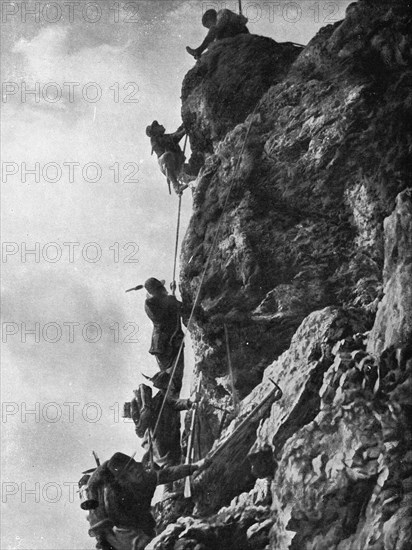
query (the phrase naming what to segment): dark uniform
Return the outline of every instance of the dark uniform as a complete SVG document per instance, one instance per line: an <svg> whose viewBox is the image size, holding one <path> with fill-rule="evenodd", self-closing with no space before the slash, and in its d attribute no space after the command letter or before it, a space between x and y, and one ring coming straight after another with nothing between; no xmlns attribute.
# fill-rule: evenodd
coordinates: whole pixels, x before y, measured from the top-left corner
<svg viewBox="0 0 412 550"><path fill-rule="evenodd" d="M174 466L180 464L182 460L180 412L191 408L192 402L188 399L178 399L168 396L165 401L165 396L168 380L165 378L162 390L152 397L150 388L143 384L134 392L135 396L130 403L125 404L125 417L133 419L137 436L143 438L142 446L147 452L143 459L146 464L152 464L159 468ZM174 488L173 484L168 484L165 488L165 495L172 493Z"/></svg>
<svg viewBox="0 0 412 550"><path fill-rule="evenodd" d="M168 184L172 183L176 193L181 194L185 186L180 184L179 180L182 176L185 160L185 156L179 144L185 133L184 125L180 126L176 132L167 135L163 126L154 120L151 125L146 128L146 133L150 140L152 149L152 153L155 152L158 158L158 162L162 173L166 176Z"/></svg>
<svg viewBox="0 0 412 550"><path fill-rule="evenodd" d="M154 461L159 467L176 465L181 463L182 456L181 445L181 430L180 412L191 408L191 402L187 399L176 399L168 397L165 403L162 415L158 417L165 395L164 391L161 391L153 397L151 407L153 420L151 430L153 430L156 422L159 418L159 421L156 433L152 443ZM150 443L148 430L146 430L142 447L149 448Z"/></svg>
<svg viewBox="0 0 412 550"><path fill-rule="evenodd" d="M122 453L115 453L111 459L105 462L95 470L88 481L87 490L88 499L81 504L82 509L89 510L88 519L90 524L89 535L98 539L97 548L113 548L117 550L127 550L143 548L155 534L154 530L155 522L150 510L153 496L157 485L169 483L190 475L199 468L198 464L162 468L158 471L152 470L145 470L142 464L135 461Z"/></svg>
<svg viewBox="0 0 412 550"><path fill-rule="evenodd" d="M206 11L202 18L202 22L205 27L209 28L209 31L203 42L198 48L194 49L187 47L186 49L190 54L196 58L200 57L204 50L206 50L211 43L216 40L220 40L233 37L239 34L249 34L249 29L245 26L248 20L245 16L237 14L228 9L224 9L217 11L212 9Z"/></svg>
<svg viewBox="0 0 412 550"><path fill-rule="evenodd" d="M179 143L185 134L185 130L182 124L177 131L171 134L166 134L156 135L151 137L151 141L152 151L156 153L157 157L161 157L166 151L170 151L174 153L177 157L180 157L180 161L183 162L185 158L183 152L180 147Z"/></svg>
<svg viewBox="0 0 412 550"><path fill-rule="evenodd" d="M165 291L162 295L152 295L145 300L145 311L153 324L153 330L151 344L149 351L152 355L155 355L161 372L170 374L172 370L184 336L181 327L181 310L182 304L174 296L170 295ZM171 395L177 397L181 390L184 366L183 348L182 350L176 368L171 390Z"/></svg>

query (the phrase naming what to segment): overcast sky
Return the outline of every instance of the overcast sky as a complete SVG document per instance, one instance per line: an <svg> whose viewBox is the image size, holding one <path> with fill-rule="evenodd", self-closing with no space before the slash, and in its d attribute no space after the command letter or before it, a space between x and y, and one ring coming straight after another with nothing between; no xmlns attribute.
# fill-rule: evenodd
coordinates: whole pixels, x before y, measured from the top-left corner
<svg viewBox="0 0 412 550"><path fill-rule="evenodd" d="M2 147L3 333L2 374L3 498L3 528L1 549L74 550L94 548L94 540L87 536L87 524L77 498L71 503L71 483L78 481L81 471L93 466L92 449L104 460L116 451L141 453L132 425L119 422L118 411L142 380L140 372L155 373L155 360L147 353L152 329L143 311L144 292L125 294L124 290L154 276L170 281L172 274L177 198L169 195L145 134L145 127L155 118L173 132L180 124L180 94L182 78L195 61L185 52L185 45L198 46L206 33L200 21L203 10L224 3L180 0L157 0L129 2L129 9L111 0L71 3L53 2L2 2ZM342 18L348 2L309 2L243 2L251 32L283 41L307 43L320 27ZM188 190L183 197L183 231L191 212L191 196ZM23 332L34 328L38 335ZM25 87L36 94L23 94ZM225 6L236 8L234 0ZM28 13L38 8L38 16Z"/></svg>

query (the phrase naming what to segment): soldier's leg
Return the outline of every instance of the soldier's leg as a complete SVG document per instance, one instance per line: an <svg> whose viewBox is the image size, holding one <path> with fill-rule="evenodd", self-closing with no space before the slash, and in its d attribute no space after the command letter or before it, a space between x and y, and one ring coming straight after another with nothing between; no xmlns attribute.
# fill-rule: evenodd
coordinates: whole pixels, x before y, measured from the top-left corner
<svg viewBox="0 0 412 550"><path fill-rule="evenodd" d="M166 174L167 178L172 184L175 191L179 196L187 186L180 184L179 179L179 175L181 164L174 153L167 151L162 157L162 163L164 167L164 173Z"/></svg>
<svg viewBox="0 0 412 550"><path fill-rule="evenodd" d="M163 175L165 175L167 178L167 162L166 164L167 156L167 152L166 152L158 158L158 163L161 171Z"/></svg>
<svg viewBox="0 0 412 550"><path fill-rule="evenodd" d="M173 378L173 381L171 387L171 397L175 398L179 397L182 386L182 382L184 371L184 349L182 349L179 358L175 371ZM177 357L177 353L173 359L173 367Z"/></svg>
<svg viewBox="0 0 412 550"><path fill-rule="evenodd" d="M183 193L183 191L189 186L186 184L181 184L175 172L171 173L173 172L168 171L168 176L173 185L174 190L178 196L179 195Z"/></svg>
<svg viewBox="0 0 412 550"><path fill-rule="evenodd" d="M171 407L167 409L168 421L168 425L163 427L167 428L167 434L159 434L159 437L165 436L164 437L165 448L167 448L167 460L164 467L171 468L179 466L182 461L182 454L180 438L180 411L175 410ZM177 481L172 481L164 485L163 499L169 498L177 495L182 492L183 486Z"/></svg>
<svg viewBox="0 0 412 550"><path fill-rule="evenodd" d="M156 353L156 358L160 371L165 372L163 371L168 371L172 366L173 368L173 357L174 356L169 353L162 353L164 354Z"/></svg>
<svg viewBox="0 0 412 550"><path fill-rule="evenodd" d="M191 55L197 59L200 57L204 50L208 48L209 44L213 42L216 38L216 28L214 24L209 30L204 40L201 45L197 48L193 49L188 46L186 47L186 51Z"/></svg>
<svg viewBox="0 0 412 550"><path fill-rule="evenodd" d="M175 365L179 349L175 349L166 354L156 354L156 359L161 372L154 376L152 380L156 388L165 389L165 381L166 383L166 387L170 380L165 378L167 376L171 376L174 368L173 380L171 384L169 397L177 399L179 397L182 385L182 381L184 372L184 347L180 353L178 362L176 366Z"/></svg>

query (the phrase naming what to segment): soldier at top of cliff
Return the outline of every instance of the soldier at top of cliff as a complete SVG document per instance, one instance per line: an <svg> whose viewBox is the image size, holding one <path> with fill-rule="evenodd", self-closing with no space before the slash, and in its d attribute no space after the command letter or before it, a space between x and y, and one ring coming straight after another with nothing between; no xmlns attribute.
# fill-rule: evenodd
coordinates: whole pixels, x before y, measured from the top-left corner
<svg viewBox="0 0 412 550"><path fill-rule="evenodd" d="M237 14L227 9L223 9L218 11L211 9L205 12L202 18L202 25L210 30L202 43L198 48L194 49L187 46L186 51L196 59L200 57L204 50L206 50L210 44L216 40L233 37L239 34L250 34L246 24L249 20L241 14Z"/></svg>

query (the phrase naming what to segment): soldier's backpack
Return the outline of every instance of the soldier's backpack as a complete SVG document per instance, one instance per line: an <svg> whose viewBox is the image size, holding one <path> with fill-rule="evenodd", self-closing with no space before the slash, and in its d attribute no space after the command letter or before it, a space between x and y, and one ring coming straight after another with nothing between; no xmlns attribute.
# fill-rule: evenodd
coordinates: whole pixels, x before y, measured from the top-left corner
<svg viewBox="0 0 412 550"><path fill-rule="evenodd" d="M138 390L134 390L134 397L131 402L124 404L124 417L132 419L135 425L135 430L138 437L142 438L148 428L153 428L154 416L152 400L152 389L148 386L144 384L140 384Z"/></svg>

